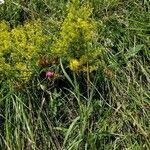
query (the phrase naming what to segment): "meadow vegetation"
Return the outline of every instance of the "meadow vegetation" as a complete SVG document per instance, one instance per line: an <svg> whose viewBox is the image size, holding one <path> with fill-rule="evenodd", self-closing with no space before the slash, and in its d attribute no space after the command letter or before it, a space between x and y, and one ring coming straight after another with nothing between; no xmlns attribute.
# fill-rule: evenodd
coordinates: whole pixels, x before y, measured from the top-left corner
<svg viewBox="0 0 150 150"><path fill-rule="evenodd" d="M0 149L17 150L91 150L150 150L150 4L149 0L64 0L5 0L4 4L0 4Z"/></svg>

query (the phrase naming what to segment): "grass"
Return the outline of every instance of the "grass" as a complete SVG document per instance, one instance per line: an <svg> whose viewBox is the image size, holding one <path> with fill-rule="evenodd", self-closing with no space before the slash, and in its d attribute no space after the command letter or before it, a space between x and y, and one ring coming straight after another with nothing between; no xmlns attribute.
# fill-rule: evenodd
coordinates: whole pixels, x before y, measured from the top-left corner
<svg viewBox="0 0 150 150"><path fill-rule="evenodd" d="M38 77L34 76L30 82L20 90L15 90L12 86L12 80L8 81L1 79L0 88L0 149L17 150L39 150L43 149L58 150L113 150L146 150L150 149L150 68L150 40L149 36L150 32L150 4L148 0L141 1L137 0L126 0L125 2L121 0L90 0L93 7L93 17L98 22L97 35L97 44L102 45L105 49L103 56L103 60L106 65L103 69L98 70L92 74L87 73L84 77L74 73L72 75L66 69L62 62L59 62L66 82L59 83L65 85L60 90L58 85L52 89L48 80L41 81ZM41 18L45 23L46 31L52 34L58 34L60 26L66 15L66 5L68 1L35 0L21 2L8 0L2 5L0 5L0 20L6 20L12 25L23 24L23 20ZM49 22L55 25L52 31L48 31L47 25Z"/></svg>

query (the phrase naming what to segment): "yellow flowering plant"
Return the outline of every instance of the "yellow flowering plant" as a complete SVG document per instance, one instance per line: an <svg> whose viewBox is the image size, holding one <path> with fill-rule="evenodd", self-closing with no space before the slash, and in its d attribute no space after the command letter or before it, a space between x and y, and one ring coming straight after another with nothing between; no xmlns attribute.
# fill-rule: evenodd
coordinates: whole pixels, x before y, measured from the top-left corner
<svg viewBox="0 0 150 150"><path fill-rule="evenodd" d="M49 70L48 65L51 64L55 64L54 61L51 62L50 58L62 58L65 68L69 68L74 72L91 72L98 69L99 65L103 62L99 59L102 53L102 48L96 43L97 37L96 33L97 23L92 17L92 13L93 9L90 3L82 3L78 0L74 0L68 3L66 16L60 27L60 32L54 31L56 33L51 36L46 33L44 33L43 29L44 27L48 28L49 25L47 24L43 26L42 22L40 19L29 21L24 22L24 24L16 26L10 28L8 23L4 21L0 21L0 76L10 79L21 80L25 82L29 80L31 75L39 63L39 68L45 71ZM59 68L58 64L57 64L51 68ZM51 70L54 71L55 69Z"/></svg>
<svg viewBox="0 0 150 150"><path fill-rule="evenodd" d="M12 79L21 80L26 82L30 77L32 73L37 61L39 57L39 53L41 53L42 49L49 40L51 38L42 32L42 24L40 20L34 20L36 21L25 22L24 25L20 25L15 27L11 29L8 23L4 21L0 22L0 75L8 79Z"/></svg>
<svg viewBox="0 0 150 150"><path fill-rule="evenodd" d="M81 4L82 3L78 0L74 0L68 4L67 15L64 20L60 29L60 34L58 38L54 43L52 46L52 53L59 56L60 57L68 63L69 63L68 67L73 71L91 71L96 70L100 62L98 59L101 53L101 49L95 44L96 34L95 34L97 22L92 18L92 10L93 10L90 4L91 3L87 3ZM87 63L89 67L88 69L87 67Z"/></svg>

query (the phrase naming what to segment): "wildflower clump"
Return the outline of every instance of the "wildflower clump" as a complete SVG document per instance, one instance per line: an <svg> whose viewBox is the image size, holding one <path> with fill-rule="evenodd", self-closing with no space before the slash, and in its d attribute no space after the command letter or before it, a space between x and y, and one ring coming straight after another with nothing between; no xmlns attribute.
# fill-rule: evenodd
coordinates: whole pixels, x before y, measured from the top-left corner
<svg viewBox="0 0 150 150"><path fill-rule="evenodd" d="M70 64L68 65L72 71L78 71L76 70L83 71L87 71L87 63L91 69L91 71L96 69L99 63L99 62L94 60L101 54L101 52L100 48L96 46L96 45L95 43L94 45L96 33L95 35L96 27L96 21L91 17L92 13L92 8L90 4L88 3L81 4L78 0L71 1L68 5L67 15L62 24L59 37L56 41L52 47L52 52L65 60Z"/></svg>
<svg viewBox="0 0 150 150"><path fill-rule="evenodd" d="M29 79L35 66L37 60L45 43L48 41L49 37L44 34L42 30L42 25L40 20L36 20L36 21L27 22L23 25L18 26L11 29L8 23L3 21L4 22L0 22L0 75L8 79L14 79L26 81Z"/></svg>

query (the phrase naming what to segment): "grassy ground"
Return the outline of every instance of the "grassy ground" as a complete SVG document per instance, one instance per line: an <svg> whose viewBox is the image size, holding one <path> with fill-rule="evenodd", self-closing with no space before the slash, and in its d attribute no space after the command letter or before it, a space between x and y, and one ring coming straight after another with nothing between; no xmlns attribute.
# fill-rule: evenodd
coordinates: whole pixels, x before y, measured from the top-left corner
<svg viewBox="0 0 150 150"><path fill-rule="evenodd" d="M118 150L150 150L150 2L147 0L89 0L93 8L93 12L92 16L96 21L98 25L97 30L97 37L96 44L102 46L105 50L103 56L103 60L105 67L98 70L92 74L88 73L83 77L77 74L71 75L61 63L61 69L66 81L59 84L54 88L49 87L48 80L41 81L38 77L34 76L22 90L15 90L12 86L12 80L6 81L2 78L0 85L0 149L17 150L29 149L42 150L54 150L58 149L67 150ZM0 5L0 21L4 20L10 23L12 27L22 24L27 20L41 19L47 32L54 35L58 34L61 25L67 13L66 8L67 0L43 0L17 1L7 0L4 4ZM47 24L51 23L55 27L48 31ZM62 88L59 88L60 84Z"/></svg>

